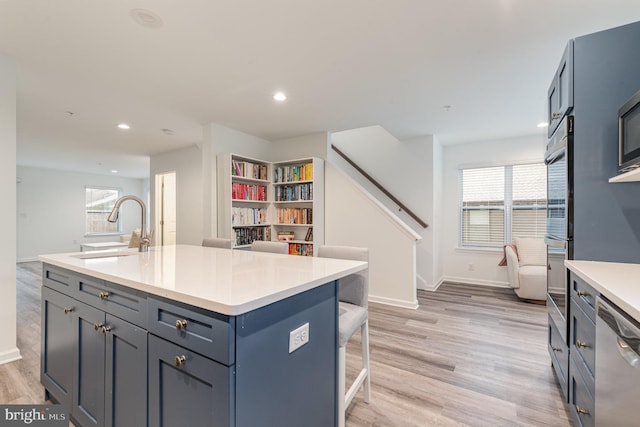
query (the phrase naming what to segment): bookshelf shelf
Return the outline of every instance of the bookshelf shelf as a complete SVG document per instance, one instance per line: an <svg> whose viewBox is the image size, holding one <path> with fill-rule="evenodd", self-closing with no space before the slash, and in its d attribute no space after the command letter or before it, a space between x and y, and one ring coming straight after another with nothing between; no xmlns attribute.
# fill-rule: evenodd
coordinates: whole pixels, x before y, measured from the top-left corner
<svg viewBox="0 0 640 427"><path fill-rule="evenodd" d="M278 241L280 234L287 234L290 254L301 255L317 255L317 247L324 243L324 161L317 158L307 158L277 162L269 162L230 153L219 155L217 159L218 183L218 236L232 239L235 248L247 248L254 239ZM254 224L250 218L259 216L261 221ZM235 194L241 194L242 198L231 197ZM238 221L251 223L235 224Z"/></svg>

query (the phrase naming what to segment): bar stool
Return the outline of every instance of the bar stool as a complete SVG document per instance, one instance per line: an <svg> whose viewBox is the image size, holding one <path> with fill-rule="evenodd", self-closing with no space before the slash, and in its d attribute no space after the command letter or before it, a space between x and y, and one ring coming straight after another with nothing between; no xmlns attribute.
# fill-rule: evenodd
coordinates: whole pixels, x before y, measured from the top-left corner
<svg viewBox="0 0 640 427"><path fill-rule="evenodd" d="M208 238L204 238L202 242L202 246L208 247L212 247L230 249L232 248L232 241L231 239L219 238L215 237L212 237Z"/></svg>
<svg viewBox="0 0 640 427"><path fill-rule="evenodd" d="M368 330L368 269L340 279L338 283L339 289L339 354L338 377L339 384L338 395L338 407L339 427L344 427L346 410L360 387L364 384L364 402L369 403L371 398L370 385L370 372ZM361 334L362 368L350 388L345 394L346 378L346 346L349 339L356 333L360 328ZM368 248L323 245L318 248L318 257L354 260L368 262L369 252Z"/></svg>
<svg viewBox="0 0 640 427"><path fill-rule="evenodd" d="M252 242L251 247L251 251L266 252L284 254L288 254L288 244L284 242L266 241L259 241L257 240Z"/></svg>

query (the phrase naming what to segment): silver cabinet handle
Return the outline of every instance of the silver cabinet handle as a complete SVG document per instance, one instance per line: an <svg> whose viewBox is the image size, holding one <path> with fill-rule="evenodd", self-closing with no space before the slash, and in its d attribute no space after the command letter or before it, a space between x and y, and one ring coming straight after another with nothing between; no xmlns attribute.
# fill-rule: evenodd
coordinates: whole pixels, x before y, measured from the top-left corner
<svg viewBox="0 0 640 427"><path fill-rule="evenodd" d="M576 342L576 346L579 348L585 348L590 346L585 342L578 340Z"/></svg>
<svg viewBox="0 0 640 427"><path fill-rule="evenodd" d="M589 411L580 407L576 405L576 409L577 413L587 415L591 414L590 413Z"/></svg>
<svg viewBox="0 0 640 427"><path fill-rule="evenodd" d="M186 363L186 357L185 355L181 355L179 356L175 356L174 361L174 365L177 367L179 367Z"/></svg>
<svg viewBox="0 0 640 427"><path fill-rule="evenodd" d="M97 331L103 327L104 326L103 323L94 323L94 329Z"/></svg>
<svg viewBox="0 0 640 427"><path fill-rule="evenodd" d="M187 320L182 319L178 319L177 321L176 319L175 326L178 331L179 331L183 329L186 329L188 323Z"/></svg>
<svg viewBox="0 0 640 427"><path fill-rule="evenodd" d="M109 292L100 292L99 294L99 298L101 299L105 299L109 297Z"/></svg>
<svg viewBox="0 0 640 427"><path fill-rule="evenodd" d="M101 329L103 334L105 334L111 331L112 329L112 327L110 326L102 326L102 328Z"/></svg>
<svg viewBox="0 0 640 427"><path fill-rule="evenodd" d="M73 310L73 308L66 307L64 309L63 308L64 314L68 314L72 312Z"/></svg>

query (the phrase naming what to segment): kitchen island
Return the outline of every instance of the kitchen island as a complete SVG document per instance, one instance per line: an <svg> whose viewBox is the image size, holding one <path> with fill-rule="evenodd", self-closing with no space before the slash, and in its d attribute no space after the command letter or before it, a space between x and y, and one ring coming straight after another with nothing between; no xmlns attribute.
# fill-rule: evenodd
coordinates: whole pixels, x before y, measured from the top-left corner
<svg viewBox="0 0 640 427"><path fill-rule="evenodd" d="M367 268L366 262L272 254L183 245L150 248L148 253L109 251L46 255L40 257L43 264L41 377L47 397L69 407L72 419L80 426L330 426L336 424L337 388L337 279Z"/></svg>

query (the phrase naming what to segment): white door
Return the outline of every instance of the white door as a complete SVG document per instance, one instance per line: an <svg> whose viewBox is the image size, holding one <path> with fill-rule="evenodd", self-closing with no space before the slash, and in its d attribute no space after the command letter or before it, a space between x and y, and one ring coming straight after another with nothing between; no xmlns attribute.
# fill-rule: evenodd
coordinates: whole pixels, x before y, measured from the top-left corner
<svg viewBox="0 0 640 427"><path fill-rule="evenodd" d="M156 182L156 220L155 229L157 230L156 245L176 245L176 172L170 172L162 174L156 174L155 178Z"/></svg>

